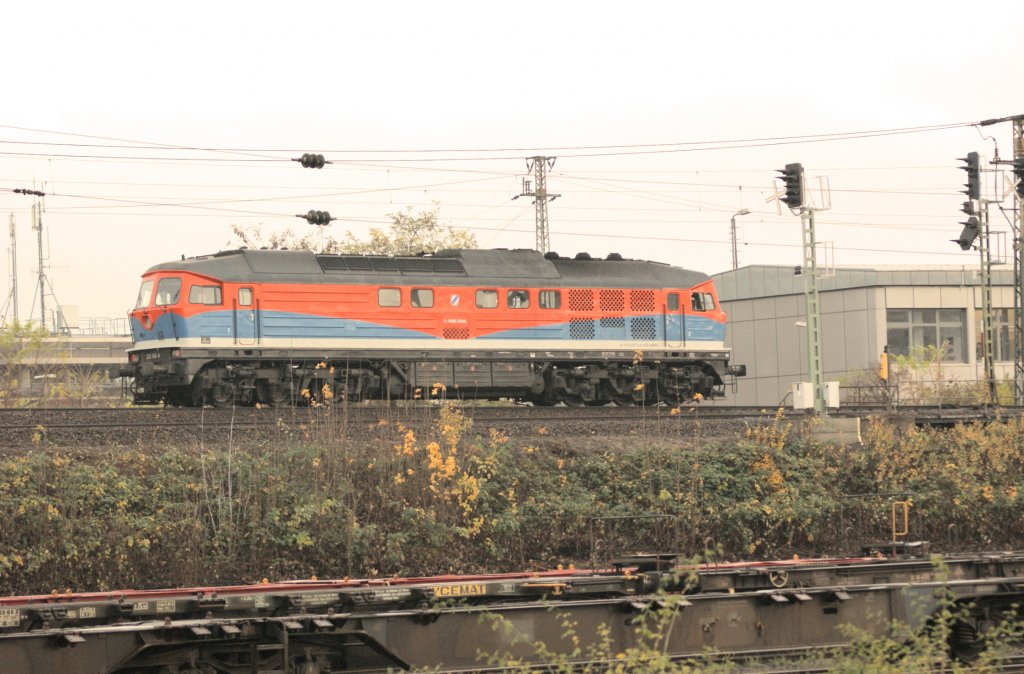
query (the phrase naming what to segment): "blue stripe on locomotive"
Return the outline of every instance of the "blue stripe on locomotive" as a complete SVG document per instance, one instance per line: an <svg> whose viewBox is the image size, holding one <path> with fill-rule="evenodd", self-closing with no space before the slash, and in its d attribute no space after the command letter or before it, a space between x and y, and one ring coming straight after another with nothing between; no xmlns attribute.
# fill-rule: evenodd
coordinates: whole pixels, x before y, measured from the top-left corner
<svg viewBox="0 0 1024 674"><path fill-rule="evenodd" d="M680 341L680 318L676 316L647 316L607 319L581 319L572 322L506 330L479 336L483 340L572 340L589 339L611 341ZM347 319L284 312L260 311L259 338L334 338L409 339L442 339L425 331ZM244 336L254 337L256 333L252 311L238 311L235 317L230 309L199 313L187 319L172 312L162 314L148 331L137 319L132 319L132 329L137 341L144 341L192 337L233 338L235 329ZM686 341L724 341L725 324L703 316L685 315Z"/></svg>

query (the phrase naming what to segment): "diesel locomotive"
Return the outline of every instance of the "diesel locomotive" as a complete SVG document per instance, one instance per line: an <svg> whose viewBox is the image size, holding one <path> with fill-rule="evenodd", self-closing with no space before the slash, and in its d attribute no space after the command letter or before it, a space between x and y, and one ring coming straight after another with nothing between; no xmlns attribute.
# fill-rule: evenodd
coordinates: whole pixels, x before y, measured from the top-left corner
<svg viewBox="0 0 1024 674"><path fill-rule="evenodd" d="M658 263L625 259L615 254L599 260L582 253L572 259L530 250L447 250L428 255L398 257L315 253L310 251L240 249L159 264L146 271L130 320L133 344L126 369L135 403L198 406L325 404L328 400L413 399L442 391L449 397L473 399L510 398L539 405L670 404L722 395L731 376L745 374L743 366L729 366L730 350L723 345L726 322L711 279L706 274Z"/></svg>

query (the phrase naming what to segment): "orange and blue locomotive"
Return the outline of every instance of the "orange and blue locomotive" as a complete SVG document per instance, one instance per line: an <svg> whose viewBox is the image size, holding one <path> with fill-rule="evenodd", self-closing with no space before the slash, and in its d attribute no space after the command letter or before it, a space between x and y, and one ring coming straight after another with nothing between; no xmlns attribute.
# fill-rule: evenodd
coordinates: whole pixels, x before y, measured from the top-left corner
<svg viewBox="0 0 1024 674"><path fill-rule="evenodd" d="M571 259L529 250L453 250L408 257L320 254L307 251L243 249L159 264L146 271L131 319L132 343L126 375L132 377L135 402L180 405L289 404L323 400L412 399L441 388L451 397L478 399L510 398L540 405L575 405L676 403L722 395L728 375L743 374L743 367L729 367L730 351L724 345L726 319L708 275L663 264L625 259L615 254L596 260L583 253Z"/></svg>

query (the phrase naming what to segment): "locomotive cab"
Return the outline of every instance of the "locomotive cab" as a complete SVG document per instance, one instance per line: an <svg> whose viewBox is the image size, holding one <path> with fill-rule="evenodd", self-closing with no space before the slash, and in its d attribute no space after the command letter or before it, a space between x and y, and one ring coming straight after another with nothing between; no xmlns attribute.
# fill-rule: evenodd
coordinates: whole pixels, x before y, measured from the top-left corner
<svg viewBox="0 0 1024 674"><path fill-rule="evenodd" d="M132 332L133 341L145 341L149 339L160 339L153 332L161 315L166 314L179 303L181 293L182 281L181 277L174 276L157 279L146 279L142 283L134 310L131 312Z"/></svg>
<svg viewBox="0 0 1024 674"><path fill-rule="evenodd" d="M187 350L194 342L208 342L211 337L229 334L232 330L231 321L219 309L222 304L222 288L221 283L189 274L163 273L144 276L134 309L129 313L133 348L129 350L129 367L135 369L136 389L134 393L136 402L157 402L164 400L176 390L187 390L194 372L195 359L182 359L183 349Z"/></svg>

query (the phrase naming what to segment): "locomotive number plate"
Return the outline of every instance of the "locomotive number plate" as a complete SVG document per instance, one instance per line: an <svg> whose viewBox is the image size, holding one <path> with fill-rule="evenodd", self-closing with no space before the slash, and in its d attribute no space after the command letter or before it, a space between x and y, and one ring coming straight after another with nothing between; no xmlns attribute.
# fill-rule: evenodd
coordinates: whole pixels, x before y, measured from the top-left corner
<svg viewBox="0 0 1024 674"><path fill-rule="evenodd" d="M18 609L0 608L0 627L19 627L21 620L21 614Z"/></svg>

